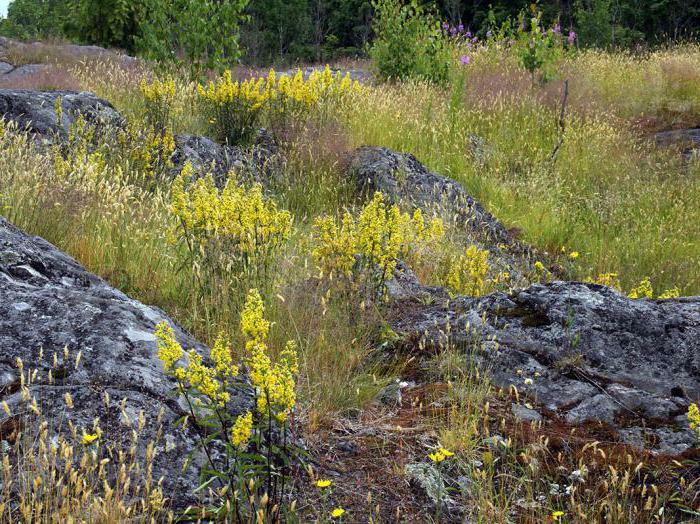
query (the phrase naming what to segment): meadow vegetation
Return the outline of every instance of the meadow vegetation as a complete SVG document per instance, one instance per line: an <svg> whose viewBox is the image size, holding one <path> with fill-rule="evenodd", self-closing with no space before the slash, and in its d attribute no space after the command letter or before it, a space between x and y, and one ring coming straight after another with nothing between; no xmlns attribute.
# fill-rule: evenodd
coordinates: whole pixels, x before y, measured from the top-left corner
<svg viewBox="0 0 700 524"><path fill-rule="evenodd" d="M41 148L8 122L0 130L0 214L19 227L53 243L119 289L144 302L161 307L212 348L213 367L207 367L190 353L187 367L174 365L184 354L164 325L157 332L165 370L177 377L185 394L200 398L223 439L232 464L220 490L219 516L240 513L292 520L286 488L273 481L269 466L287 468L285 460L243 454L247 440L269 450L272 418L287 432L291 410L296 406L296 423L309 435L322 432L337 418L369 407L382 387L416 365L381 354L393 335L385 327L383 291L399 261L406 261L426 283L446 286L451 293L478 296L494 290L508 291L512 283L481 246L467 245L454 223L388 204L379 192L363 203L344 173L344 155L358 145L378 145L412 153L432 170L457 180L523 242L536 247L529 281L546 281L557 276L603 283L636 297L700 295L700 159L655 146L653 131L698 124L700 115L700 46L687 44L641 53L578 50L538 25L545 41L541 56L524 56L517 35L505 34L482 42L466 36L447 36L437 51L446 69L417 75L386 74L392 82L366 86L331 71L277 78L274 72L238 78L229 71L204 84L141 67L120 68L100 61L69 65L79 86L111 101L129 121L127 128L98 132L80 123L64 145ZM439 482L436 521L447 499L461 500L478 521L555 521L662 522L665 510L693 513L697 500L655 486L677 466L667 463L654 469L633 452L609 456L598 441L577 447L573 457L549 447L546 437L537 436L537 422L504 440L492 437L506 422L501 410L518 391L495 393L461 348L453 348L446 333L444 348L421 372L442 388L412 406L437 429L437 440L423 454ZM280 138L280 171L267 186L232 176L219 188L211 176L197 177L188 165L174 178L170 159L177 133L205 134L227 143L249 146L254 132L263 125ZM41 427L35 438L36 462L58 472L76 452L86 476L99 485L104 474L89 452L91 443L47 447ZM150 517L165 504L151 484L143 487L155 503L134 509L113 508L108 498L94 508L78 497L44 508L55 516L74 513ZM238 372L233 362L245 362L260 395L255 410L233 420L220 416ZM318 519L369 519L335 506L332 482L313 476L313 496L299 511ZM438 398L445 409L419 410L417 404ZM381 521L369 499L366 510L372 522ZM34 480L20 476L29 493L38 489ZM467 478L472 488L460 491L456 478ZM233 483L256 479L244 498L246 486ZM696 409L689 414L694 427L700 427Z"/></svg>

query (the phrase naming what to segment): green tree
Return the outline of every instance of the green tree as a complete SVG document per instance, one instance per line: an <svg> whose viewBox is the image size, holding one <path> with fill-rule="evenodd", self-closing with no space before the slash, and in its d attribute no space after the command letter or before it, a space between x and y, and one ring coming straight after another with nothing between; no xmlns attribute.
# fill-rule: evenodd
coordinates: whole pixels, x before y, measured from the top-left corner
<svg viewBox="0 0 700 524"><path fill-rule="evenodd" d="M0 23L0 32L5 36L24 40L35 39L43 39L63 35L63 25L68 16L69 9L65 1L59 0L15 0L9 5L7 18Z"/></svg>
<svg viewBox="0 0 700 524"><path fill-rule="evenodd" d="M135 38L136 48L141 55L154 61L188 67L193 77L198 78L207 70L222 70L231 66L239 60L241 53L239 38L241 21L245 19L244 11L250 0L144 0L140 6L140 21L138 34Z"/></svg>

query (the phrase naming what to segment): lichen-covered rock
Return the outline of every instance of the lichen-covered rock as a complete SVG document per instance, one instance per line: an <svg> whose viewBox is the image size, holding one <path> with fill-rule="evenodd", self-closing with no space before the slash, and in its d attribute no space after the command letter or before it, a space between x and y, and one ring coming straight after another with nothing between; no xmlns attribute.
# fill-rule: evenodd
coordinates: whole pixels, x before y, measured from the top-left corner
<svg viewBox="0 0 700 524"><path fill-rule="evenodd" d="M362 191L370 193L380 191L394 203L406 202L427 212L437 212L452 217L488 238L493 243L511 243L513 239L504 226L488 212L457 182L449 178L429 171L411 154L399 153L383 147L362 147L353 152L349 162L349 172Z"/></svg>
<svg viewBox="0 0 700 524"><path fill-rule="evenodd" d="M532 248L518 241L512 233L492 215L457 182L447 177L431 172L411 154L399 153L383 147L362 147L352 153L348 162L348 173L362 193L369 195L379 190L390 202L413 208L419 208L428 216L439 215L448 223L452 223L463 233L465 244L475 244L490 251L490 262L499 272L508 272L513 282L523 282L526 274L532 272Z"/></svg>
<svg viewBox="0 0 700 524"><path fill-rule="evenodd" d="M27 131L36 137L50 141L66 138L70 128L76 121L81 114L88 123L98 126L118 127L123 125L124 119L116 109L108 102L91 93L66 91L47 91L0 89L0 114L6 120L16 122L19 128ZM60 122L56 110L56 102L60 97L62 112Z"/></svg>
<svg viewBox="0 0 700 524"><path fill-rule="evenodd" d="M22 413L17 358L21 358L26 369L39 371L30 389L39 401L44 416L54 420L70 420L79 428L90 430L95 418L99 417L104 442L118 447L130 445L132 429L122 415L120 402L126 398L126 410L133 424L142 410L146 418L146 425L140 436L144 454L147 442L156 439L158 413L163 410L163 437L154 460L153 478L164 478L165 493L178 506L189 504L199 483L197 465L202 459L196 452L194 466L183 473L181 468L187 455L197 449L195 429L176 427L174 422L186 413L184 402L173 397L174 382L164 375L162 365L158 359L154 329L159 322L166 321L173 329L181 345L207 354L206 348L193 339L159 309L147 306L126 296L80 266L73 260L42 239L28 236L0 217L0 362L0 400L7 402L14 413ZM234 398L233 409L238 412L250 405L250 398ZM48 382L48 371L53 365L53 354L57 354L58 370L53 371L54 383ZM74 409L66 409L64 398L66 391L72 395ZM13 420L0 411L0 429ZM74 365L78 353L82 353L79 366ZM64 360L64 348L68 348L70 358ZM107 405L103 400L105 392L111 398Z"/></svg>
<svg viewBox="0 0 700 524"><path fill-rule="evenodd" d="M404 349L417 352L435 351L447 343L474 353L477 364L487 370L496 386L505 388L516 387L519 393L536 401L544 412L573 424L598 420L618 429L622 440L664 452L679 453L693 446L694 440L686 416L689 403L700 401L700 296L665 300L633 300L607 287L575 282L555 282L545 285L535 285L512 294L496 293L478 298L458 297L452 300L439 290L417 286L409 277L398 277L398 285L404 291L392 305L393 329L401 336Z"/></svg>
<svg viewBox="0 0 700 524"><path fill-rule="evenodd" d="M223 187L231 170L243 180L259 182L263 184L268 184L276 148L273 139L262 129L257 136L255 142L251 148L244 148L237 146L222 145L204 136L186 135L179 135L175 137L175 150L171 159L173 164L172 175L178 175L188 161L192 166L195 176L210 174L214 177L215 182L218 187Z"/></svg>

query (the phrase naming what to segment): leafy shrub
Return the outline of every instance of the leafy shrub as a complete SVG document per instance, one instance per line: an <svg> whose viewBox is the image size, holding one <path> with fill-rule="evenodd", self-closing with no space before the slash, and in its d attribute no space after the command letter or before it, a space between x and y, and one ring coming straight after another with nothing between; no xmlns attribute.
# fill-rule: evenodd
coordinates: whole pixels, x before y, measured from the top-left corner
<svg viewBox="0 0 700 524"><path fill-rule="evenodd" d="M263 516L269 517L271 523L279 521L285 489L285 480L289 475L289 461L294 449L287 441L289 416L296 404L296 376L298 372L296 344L289 340L276 363L272 361L267 344L267 339L270 323L265 319L263 302L257 290L253 289L248 293L241 317L240 329L245 341L245 363L249 373L251 385L239 379L239 368L234 364L231 344L221 335L210 349L211 364L205 363L200 355L193 350L186 353L176 340L170 327L163 323L158 325L156 331L159 357L167 373L178 381L177 395L184 397L189 408L190 422L201 428L209 428L205 439L203 435L199 443L209 463L202 473L202 483L213 488L218 485L217 496L219 503L215 512L220 520L235 519L239 522L254 518L264 522ZM231 394L247 396L252 384L255 409L235 416L230 413ZM226 461L216 460L214 450L220 442L224 445Z"/></svg>
<svg viewBox="0 0 700 524"><path fill-rule="evenodd" d="M546 30L542 24L540 12L534 12L529 21L528 28L523 13L518 28L516 47L520 65L530 73L533 83L537 80L543 84L552 80L556 77L556 64L563 55L565 50L565 42L571 45L575 44L575 33L570 33L568 38L564 39L561 33L561 28L558 22L553 28Z"/></svg>
<svg viewBox="0 0 700 524"><path fill-rule="evenodd" d="M443 85L448 81L451 58L451 49L441 29L439 21L433 13L425 9L415 0L405 4L400 0L374 0L375 16L373 26L376 37L369 51L379 77L384 80L403 80L411 78L423 79Z"/></svg>
<svg viewBox="0 0 700 524"><path fill-rule="evenodd" d="M233 144L244 142L249 140L255 130L265 102L273 95L273 86L262 78L247 80L242 82L232 81L231 71L226 71L221 78L208 83L207 87L198 86L198 91L201 98L203 113L211 127L214 136L221 141Z"/></svg>
<svg viewBox="0 0 700 524"><path fill-rule="evenodd" d="M480 249L475 245L470 245L461 255L450 263L448 273L446 279L446 283L456 294L464 294L470 296L480 296L484 294L487 287L487 277L490 267L488 260L489 255L489 251Z"/></svg>
<svg viewBox="0 0 700 524"><path fill-rule="evenodd" d="M270 282L272 264L291 233L292 217L289 212L278 210L275 201L264 199L262 188L259 184L247 188L237 182L232 172L224 188L219 191L210 175L190 183L192 176L192 167L188 163L172 185L170 211L175 221L174 240L184 245L188 255L188 263L195 265L202 274L198 277L197 287L203 295L216 296L232 289L235 300L237 291L250 284L263 286Z"/></svg>
<svg viewBox="0 0 700 524"><path fill-rule="evenodd" d="M327 65L322 73L314 69L306 81L300 69L293 77L284 74L278 79L273 69L267 76L243 81L233 81L230 71L225 71L221 78L210 82L205 86L197 86L204 113L213 133L219 140L234 143L246 142L264 119L274 129L283 127L290 122L301 122L316 109L320 109L324 103L339 102L344 94L362 89L358 82L353 82L349 74L341 77L340 73L333 75Z"/></svg>
<svg viewBox="0 0 700 524"><path fill-rule="evenodd" d="M140 85L140 89L145 101L145 113L144 117L146 124L155 130L163 132L171 128L172 122L172 110L175 99L176 89L174 81L170 79L166 80L160 80L156 79L149 83L143 80Z"/></svg>
<svg viewBox="0 0 700 524"><path fill-rule="evenodd" d="M400 211L399 207L387 205L382 194L376 191L372 200L364 207L356 219L350 212L346 212L340 223L328 216L318 218L315 223L315 246L313 254L322 275L329 278L341 277L355 284L365 284L381 294L385 289L386 282L391 279L399 259L413 253L419 252L422 246L442 239L444 235L444 226L441 219L433 218L427 225L421 212L417 210L412 217Z"/></svg>

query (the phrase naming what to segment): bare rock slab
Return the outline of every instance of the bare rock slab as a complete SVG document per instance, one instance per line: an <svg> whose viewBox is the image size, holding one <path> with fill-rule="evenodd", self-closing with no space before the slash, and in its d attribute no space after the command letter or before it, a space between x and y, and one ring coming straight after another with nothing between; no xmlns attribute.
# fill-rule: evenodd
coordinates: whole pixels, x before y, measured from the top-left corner
<svg viewBox="0 0 700 524"><path fill-rule="evenodd" d="M192 503L193 492L198 485L196 434L192 428L175 427L175 421L186 413L183 404L171 395L176 384L165 375L158 359L154 327L164 320L172 327L181 345L208 355L206 348L191 337L161 310L142 304L110 286L44 240L27 235L0 217L0 362L0 400L6 401L14 413L21 413L17 359L21 358L26 369L38 369L37 378L30 389L41 405L43 415L53 421L71 420L77 427L89 431L95 418L99 417L105 445L129 446L132 429L123 416L120 404L124 398L132 425L142 411L147 422L139 437L145 451L146 443L156 438L158 414L163 411L163 434L154 461L154 479L164 477L164 491L176 506ZM183 460L194 450L195 466L182 472ZM47 381L48 371L53 367L53 354L57 355L59 372L54 369L54 384ZM233 400L237 410L242 411L250 399L242 398ZM71 394L75 408L67 410L64 399L66 391ZM9 422L3 411L0 415L0 427ZM82 353L79 367L73 364L78 352ZM66 346L70 353L69 360L63 359ZM102 401L106 392L110 398L109 404Z"/></svg>
<svg viewBox="0 0 700 524"><path fill-rule="evenodd" d="M521 394L532 399L551 416L561 418L570 423L601 422L619 430L621 440L662 452L680 453L696 445L686 415L689 404L700 400L700 296L665 300L633 300L607 287L576 282L554 282L546 285L538 284L510 294L496 293L479 298L459 297L451 300L437 290L405 285L418 298L413 300L404 296L393 304L393 329L403 337L403 349L413 352L439 351L449 337L450 344L474 354L475 362L489 374L496 385L507 389L514 385Z"/></svg>

